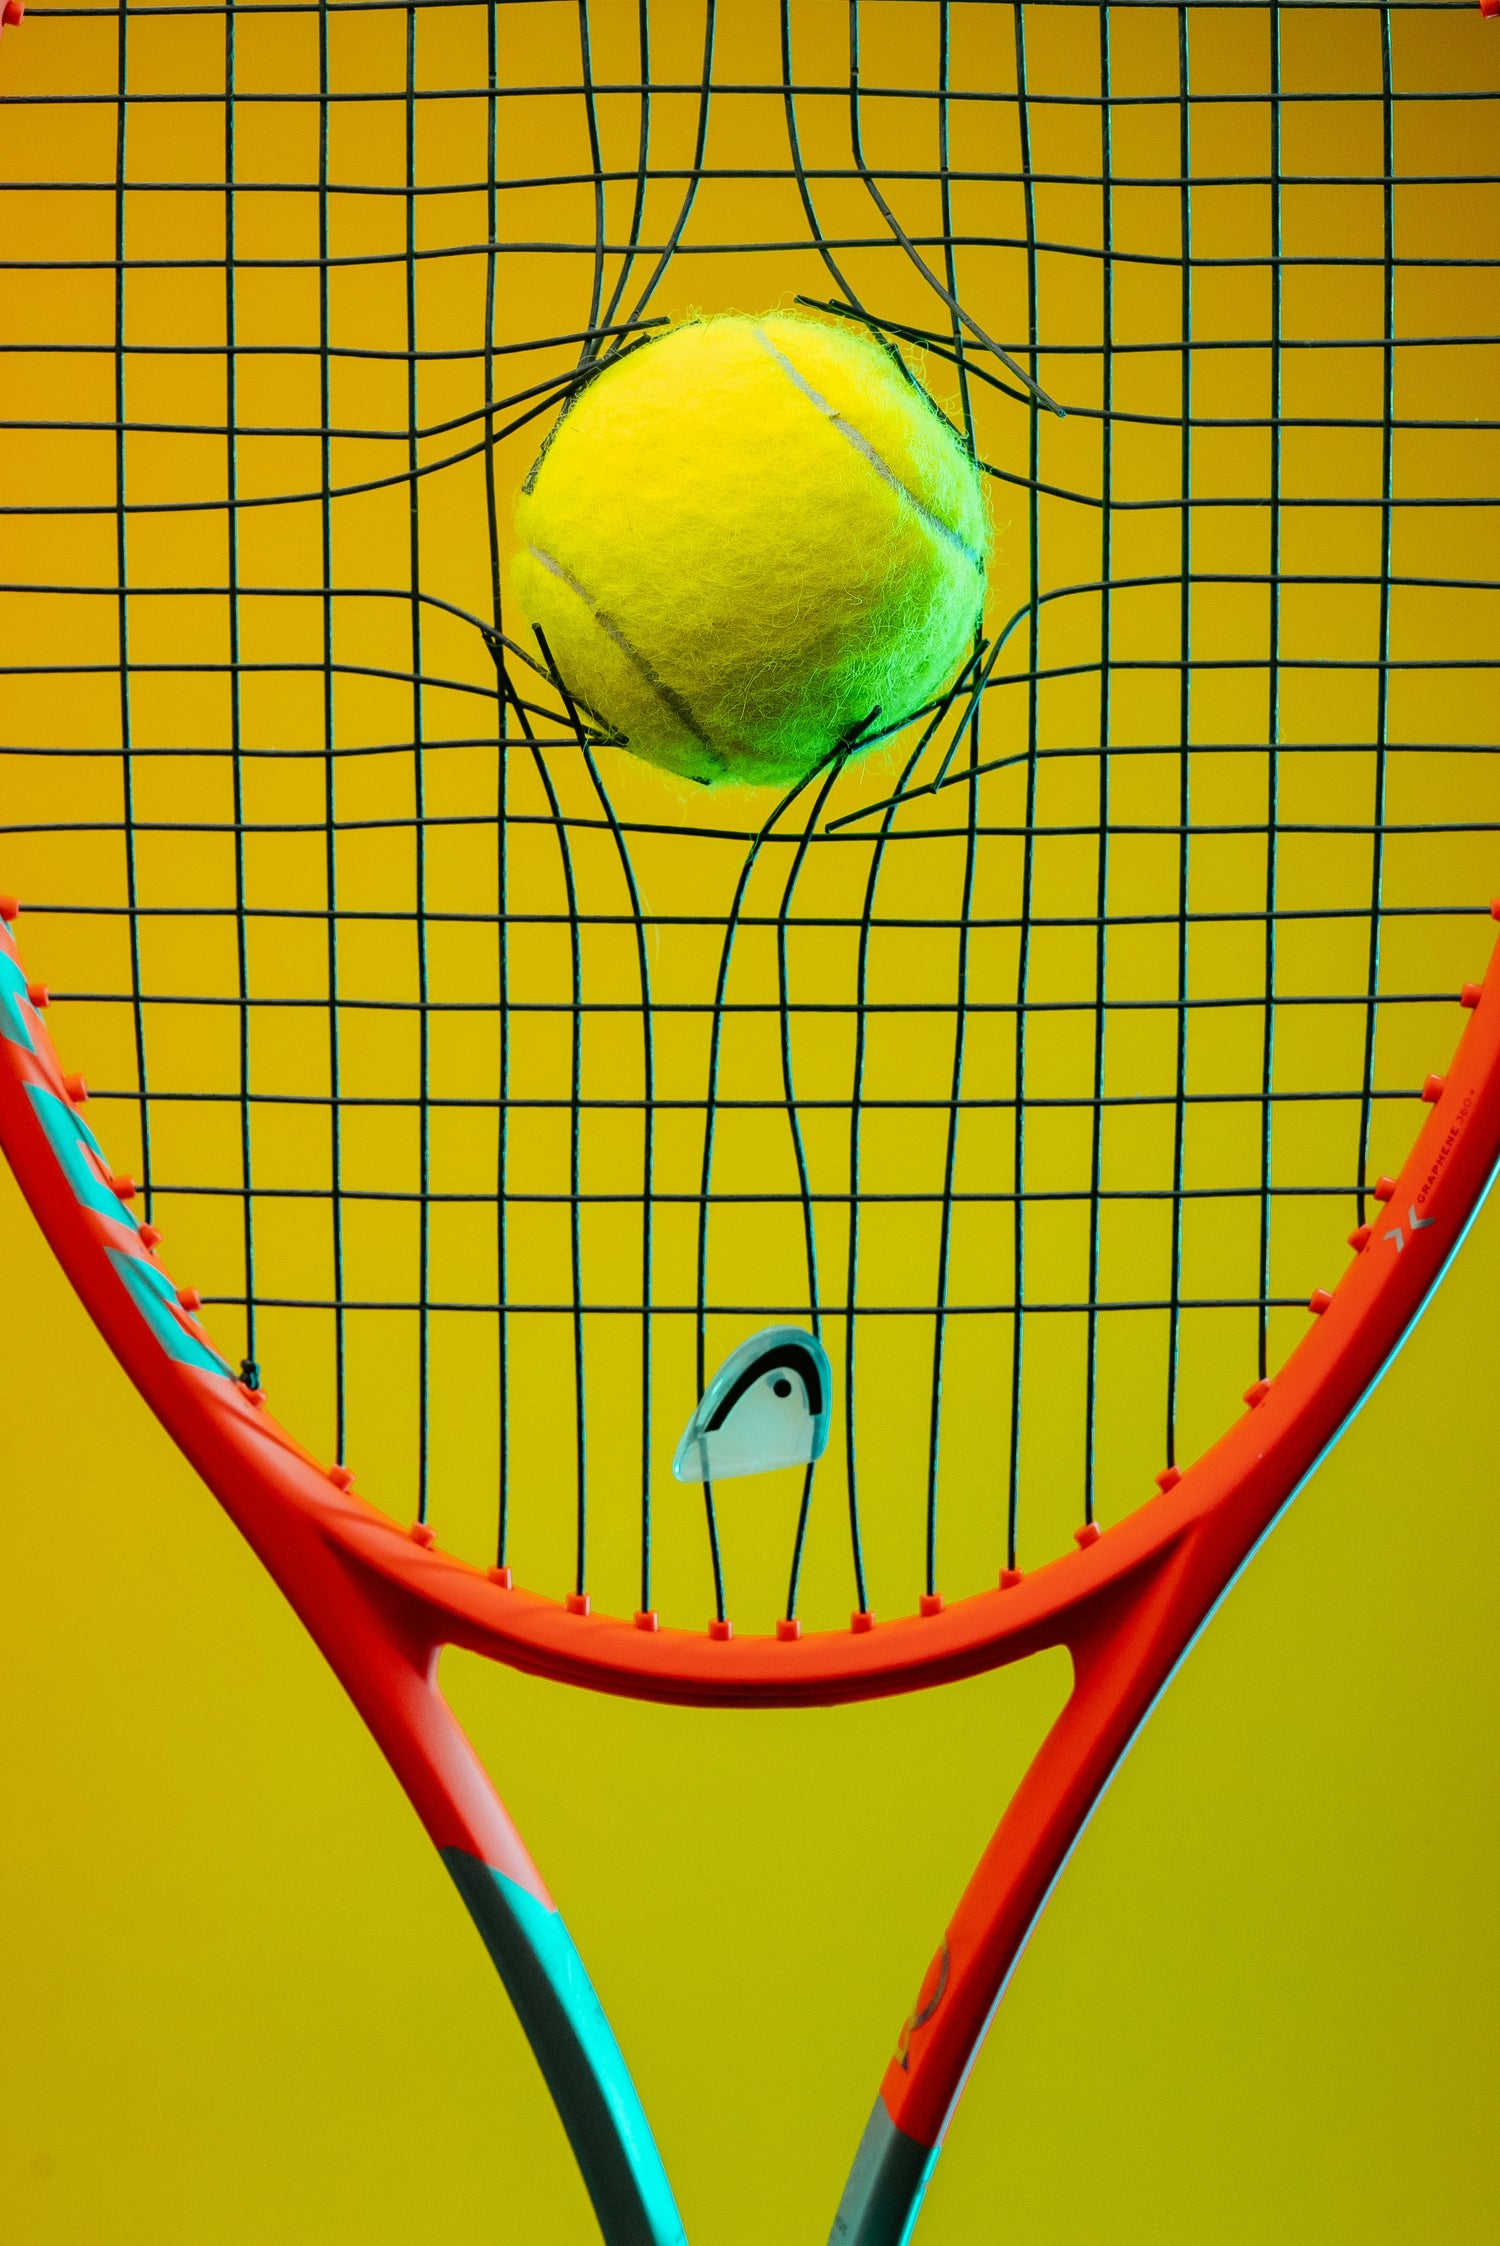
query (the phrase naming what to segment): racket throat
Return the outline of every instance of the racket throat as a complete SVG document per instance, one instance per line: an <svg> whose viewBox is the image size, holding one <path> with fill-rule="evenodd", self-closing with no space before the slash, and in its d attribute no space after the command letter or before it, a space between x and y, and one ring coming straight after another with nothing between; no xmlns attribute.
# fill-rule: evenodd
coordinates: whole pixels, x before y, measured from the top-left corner
<svg viewBox="0 0 1500 2246"><path fill-rule="evenodd" d="M640 2099L581 1958L557 1910L485 1862L462 1849L447 1846L439 1851L490 1954L544 2077L592 2201L606 2246L686 2246L686 2235Z"/></svg>
<svg viewBox="0 0 1500 2246"><path fill-rule="evenodd" d="M1074 1688L1013 1798L951 1921L886 2075L835 2216L828 2246L907 2246L950 2118L1030 1933L1119 1762L1202 1621L1203 1604L1194 1535L1160 1551L1075 1617L1070 1646L1075 1672Z"/></svg>

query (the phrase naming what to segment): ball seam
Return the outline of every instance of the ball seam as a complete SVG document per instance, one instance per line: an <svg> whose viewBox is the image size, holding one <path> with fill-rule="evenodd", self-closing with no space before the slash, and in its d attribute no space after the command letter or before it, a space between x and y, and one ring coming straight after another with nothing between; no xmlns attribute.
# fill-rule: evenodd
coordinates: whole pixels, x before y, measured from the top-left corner
<svg viewBox="0 0 1500 2246"><path fill-rule="evenodd" d="M657 673L647 657L633 643L610 614L595 603L584 586L554 557L532 542L527 549L536 561L571 591L663 704L693 737L723 767L723 760L718 749L699 723L686 701Z"/></svg>
<svg viewBox="0 0 1500 2246"><path fill-rule="evenodd" d="M984 556L971 547L968 542L909 487L858 428L815 388L761 327L755 326L752 333L784 374L830 424L855 449L898 497L906 503L929 531L949 544L979 573L984 573Z"/></svg>

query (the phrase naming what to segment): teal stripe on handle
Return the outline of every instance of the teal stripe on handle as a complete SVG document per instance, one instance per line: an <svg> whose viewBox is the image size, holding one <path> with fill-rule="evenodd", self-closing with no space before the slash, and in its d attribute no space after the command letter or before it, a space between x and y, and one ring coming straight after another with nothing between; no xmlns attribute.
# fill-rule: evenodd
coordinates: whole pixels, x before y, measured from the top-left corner
<svg viewBox="0 0 1500 2246"><path fill-rule="evenodd" d="M466 1851L449 1848L440 1851L499 1973L547 2083L594 2206L606 2246L686 2246L686 2235L643 2109L616 2040L561 1915L495 1869Z"/></svg>

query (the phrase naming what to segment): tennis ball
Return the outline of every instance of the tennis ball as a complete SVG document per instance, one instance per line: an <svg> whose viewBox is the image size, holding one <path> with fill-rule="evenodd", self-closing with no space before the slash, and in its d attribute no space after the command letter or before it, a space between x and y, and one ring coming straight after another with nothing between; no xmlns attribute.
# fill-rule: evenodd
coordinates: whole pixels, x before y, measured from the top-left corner
<svg viewBox="0 0 1500 2246"><path fill-rule="evenodd" d="M696 780L787 784L803 778L878 713L882 730L908 717L948 681L970 646L982 610L990 528L978 470L954 429L891 352L861 333L797 316L697 318L616 358L574 395L545 444L519 496L513 585L523 611L544 636L560 678L580 708L649 762Z"/></svg>

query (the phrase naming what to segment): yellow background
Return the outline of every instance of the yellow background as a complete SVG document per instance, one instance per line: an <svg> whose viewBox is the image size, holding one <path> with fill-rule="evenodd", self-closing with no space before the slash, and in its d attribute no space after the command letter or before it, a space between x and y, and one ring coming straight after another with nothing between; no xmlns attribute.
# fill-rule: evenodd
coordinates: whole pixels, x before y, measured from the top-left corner
<svg viewBox="0 0 1500 2246"><path fill-rule="evenodd" d="M533 2065L446 1879L367 1740L285 1608L109 1362L4 1180L0 1273L5 1738L0 2094L0 2246L488 2242L584 2246L592 2223ZM1493 1359L1500 1216L1486 1218L1400 1366L1227 1605L1117 1781L1038 1932L960 2110L918 2237L1045 2246L1345 2240L1463 2246L1493 2231L1497 2012ZM591 1966L651 2114L695 2246L821 2241L893 2036L952 1901L1061 1688L1055 1664L878 1709L729 1719L616 1705L451 1663L448 1681ZM146 521L136 531L135 568L168 581L223 573L216 533ZM100 532L37 528L36 575L109 576ZM1367 644L1368 615L1332 595L1298 612L1307 645ZM12 444L4 459L12 496L58 493L58 456ZM210 472L186 441L141 458L166 496ZM1338 84L1340 26L1333 15L1298 25L1325 84ZM60 55L32 27L0 60L56 86ZM147 704L154 734L223 722L208 686L191 708ZM1145 527L1118 566L1173 566L1170 520ZM249 519L247 567L279 565L271 515ZM1352 275L1327 308L1369 333L1365 283ZM23 734L48 690L16 685L5 733ZM191 117L172 122L185 179L206 164ZM468 548L448 590L482 607L482 570ZM35 112L25 125L34 161L69 171ZM79 739L108 738L104 701L67 714ZM1467 729L1493 735L1493 688L1480 673ZM1457 569L1474 522L1447 517L1440 559ZM1086 481L1093 438L1077 424L1057 441ZM247 472L284 482L287 460L247 446ZM1493 212L1475 199L1472 253L1494 250ZM258 651L289 651L296 621L272 616ZM741 289L697 265L694 302ZM1435 24L1448 61L1480 27ZM212 410L189 381L176 398L185 418ZM1215 471L1261 472L1230 444ZM88 410L82 377L56 410ZM1042 48L1090 14L1040 28ZM1353 532L1343 565L1370 566ZM1367 460L1339 469L1368 490ZM1297 711L1316 727L1317 685Z"/></svg>
<svg viewBox="0 0 1500 2246"><path fill-rule="evenodd" d="M4 1777L0 2229L7 2246L408 2246L413 2239L588 2246L592 2221L532 2062L446 1876L366 1736L270 1583L124 1383L5 1183L4 1207ZM1262 2246L1474 2246L1494 2233L1499 1987L1495 1365L1500 1207L1491 1208L1384 1386L1233 1593L1124 1765L1041 1922L961 2105L918 2234L924 2246ZM641 2087L693 2240L716 2246L821 2242L894 2031L1047 1692L1013 1671L977 1686L871 1710L730 1719L599 1702L495 1673L477 1737L584 1951Z"/></svg>

